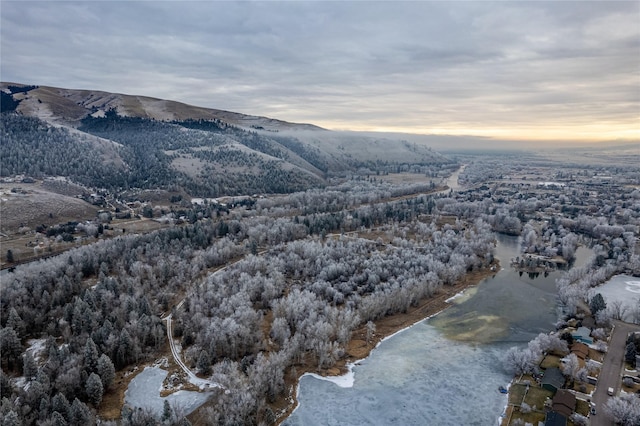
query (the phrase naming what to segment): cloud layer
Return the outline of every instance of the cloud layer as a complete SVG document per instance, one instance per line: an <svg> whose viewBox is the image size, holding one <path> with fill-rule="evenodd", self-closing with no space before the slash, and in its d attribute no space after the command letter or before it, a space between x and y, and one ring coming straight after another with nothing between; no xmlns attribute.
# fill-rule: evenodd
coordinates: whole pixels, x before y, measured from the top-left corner
<svg viewBox="0 0 640 426"><path fill-rule="evenodd" d="M480 135L509 138L546 139L640 138L640 2L631 2L363 2L183 2L165 1L33 2L3 1L1 5L1 77L3 81L101 90L179 100L191 104L316 124L330 128Z"/></svg>

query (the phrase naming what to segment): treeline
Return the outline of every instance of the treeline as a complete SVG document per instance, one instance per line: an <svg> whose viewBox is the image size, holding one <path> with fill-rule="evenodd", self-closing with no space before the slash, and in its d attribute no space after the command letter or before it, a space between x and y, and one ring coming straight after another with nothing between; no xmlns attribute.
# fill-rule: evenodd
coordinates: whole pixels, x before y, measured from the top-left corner
<svg viewBox="0 0 640 426"><path fill-rule="evenodd" d="M218 121L192 120L169 122L163 122L135 117L124 117L117 114L115 110L106 111L105 117L97 118L90 116L83 119L80 130L121 143L127 147L132 168L129 186L142 188L165 187L171 184L181 186L190 194L212 197L253 193L289 193L324 184L319 177L298 168L285 166L288 155L285 149L272 140L257 133L243 130ZM203 170L195 176L177 172L171 162L180 156L202 160ZM238 149L234 144L244 145L254 151ZM275 160L270 160L259 153L271 156Z"/></svg>

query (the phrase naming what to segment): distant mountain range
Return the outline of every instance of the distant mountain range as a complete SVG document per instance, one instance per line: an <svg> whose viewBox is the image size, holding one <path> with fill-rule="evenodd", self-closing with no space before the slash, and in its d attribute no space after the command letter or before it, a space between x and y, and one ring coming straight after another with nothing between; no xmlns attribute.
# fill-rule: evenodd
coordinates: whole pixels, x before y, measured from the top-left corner
<svg viewBox="0 0 640 426"><path fill-rule="evenodd" d="M451 160L435 152L424 143L391 137L385 138L357 133L345 133L329 131L310 124L291 123L275 119L194 106L168 100L87 90L79 90L11 83L0 83L3 113L0 128L2 138L1 175L64 176L87 186L120 189L152 189L161 188L184 192L193 196L214 196L259 193L288 192L325 185L328 178L356 172L369 173L409 170L427 171L451 164Z"/></svg>

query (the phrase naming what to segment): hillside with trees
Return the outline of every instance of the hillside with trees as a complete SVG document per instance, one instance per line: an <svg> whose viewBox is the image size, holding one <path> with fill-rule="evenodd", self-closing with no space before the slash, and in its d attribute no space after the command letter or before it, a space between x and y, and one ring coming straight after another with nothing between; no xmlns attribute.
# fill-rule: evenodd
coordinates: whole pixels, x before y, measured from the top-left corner
<svg viewBox="0 0 640 426"><path fill-rule="evenodd" d="M3 163L2 176L26 175L34 177L63 176L81 184L113 191L154 189L159 188L181 191L195 197L209 197L261 193L289 193L327 185L330 179L354 173L368 174L394 172L415 167L430 167L451 166L456 164L422 144L411 144L401 140L376 138L331 132L314 126L288 123L272 119L190 106L171 101L108 93L2 83L3 102L2 125L2 152L0 159Z"/></svg>

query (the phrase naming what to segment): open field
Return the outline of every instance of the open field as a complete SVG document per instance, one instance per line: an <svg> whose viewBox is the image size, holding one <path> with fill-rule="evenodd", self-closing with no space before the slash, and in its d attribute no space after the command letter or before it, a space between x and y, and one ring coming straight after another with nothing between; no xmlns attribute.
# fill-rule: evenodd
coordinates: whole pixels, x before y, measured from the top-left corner
<svg viewBox="0 0 640 426"><path fill-rule="evenodd" d="M388 182L395 184L427 184L433 180L421 173L389 173L389 174L377 176L373 176L378 180Z"/></svg>
<svg viewBox="0 0 640 426"><path fill-rule="evenodd" d="M32 229L39 224L52 225L66 222L72 220L79 220L95 218L98 208L80 199L52 192L44 188L38 183L29 184L21 183L0 183L0 229L3 234L15 234L21 226Z"/></svg>

